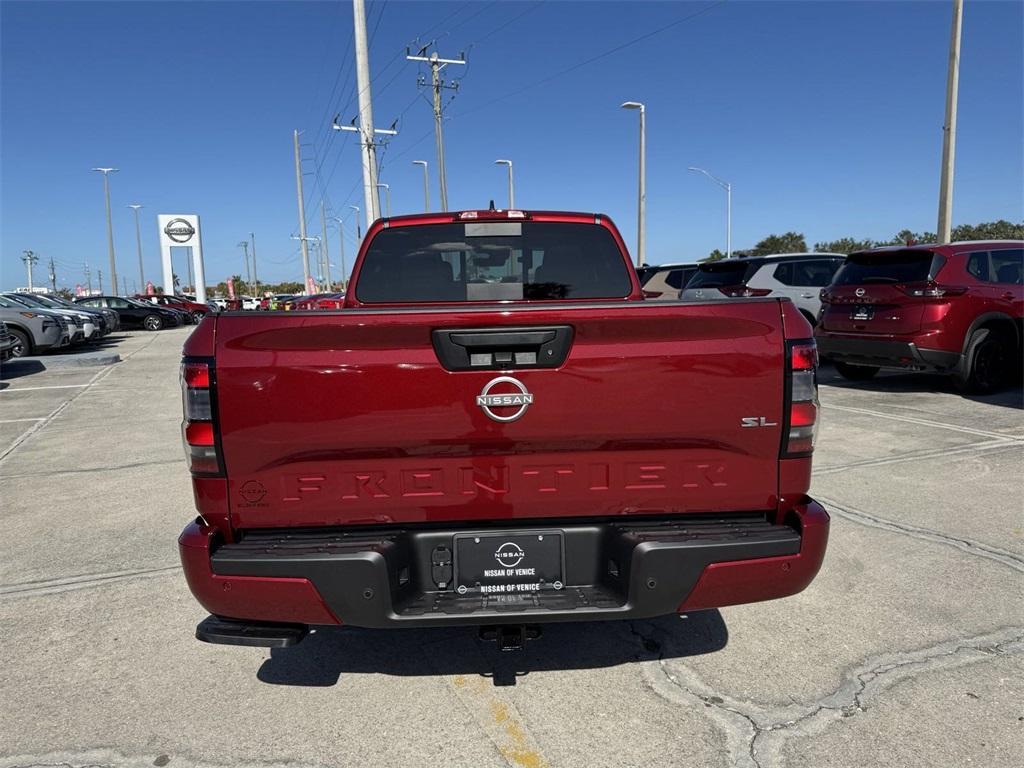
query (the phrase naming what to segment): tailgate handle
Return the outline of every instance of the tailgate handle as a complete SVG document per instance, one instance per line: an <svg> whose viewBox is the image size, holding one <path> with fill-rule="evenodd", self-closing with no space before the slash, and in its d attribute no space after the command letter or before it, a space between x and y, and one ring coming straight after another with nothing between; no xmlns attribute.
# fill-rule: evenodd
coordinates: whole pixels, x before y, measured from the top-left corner
<svg viewBox="0 0 1024 768"><path fill-rule="evenodd" d="M572 326L550 326L539 328L516 328L437 330L432 332L433 344L439 360L446 369L454 371L473 370L491 370L521 368L555 368L563 363L571 346L573 335Z"/></svg>

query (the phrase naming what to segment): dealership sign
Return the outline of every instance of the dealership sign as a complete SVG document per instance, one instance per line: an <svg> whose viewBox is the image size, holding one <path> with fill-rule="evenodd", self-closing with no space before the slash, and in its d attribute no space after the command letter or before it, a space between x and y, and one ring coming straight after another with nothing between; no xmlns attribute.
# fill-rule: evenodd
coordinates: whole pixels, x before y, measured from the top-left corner
<svg viewBox="0 0 1024 768"><path fill-rule="evenodd" d="M205 273L203 261L200 222L198 214L159 214L157 218L163 270L163 291L168 294L174 293L174 260L180 264L182 251L185 258L192 260L196 299L200 303L206 303L205 282ZM187 264L185 268L179 272L179 276L187 273Z"/></svg>

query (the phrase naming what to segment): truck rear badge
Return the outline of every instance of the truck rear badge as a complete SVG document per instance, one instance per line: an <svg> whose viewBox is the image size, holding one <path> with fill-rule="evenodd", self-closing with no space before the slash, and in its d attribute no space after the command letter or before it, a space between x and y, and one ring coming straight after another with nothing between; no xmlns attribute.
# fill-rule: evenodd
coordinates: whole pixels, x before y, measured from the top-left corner
<svg viewBox="0 0 1024 768"><path fill-rule="evenodd" d="M741 417L741 427L769 427L778 426L777 422L771 422L765 417Z"/></svg>
<svg viewBox="0 0 1024 768"><path fill-rule="evenodd" d="M507 376L502 376L493 379L486 384L480 394L476 398L476 405L480 407L490 419L500 422L512 422L522 417L533 402L535 396L529 392L524 384L517 379ZM491 394L492 389L501 384L509 385L519 391L496 394ZM495 408L517 408L514 412L503 415L496 413L490 409Z"/></svg>
<svg viewBox="0 0 1024 768"><path fill-rule="evenodd" d="M498 563L505 568L514 568L521 562L526 553L515 542L506 542L499 547L495 554L495 558Z"/></svg>

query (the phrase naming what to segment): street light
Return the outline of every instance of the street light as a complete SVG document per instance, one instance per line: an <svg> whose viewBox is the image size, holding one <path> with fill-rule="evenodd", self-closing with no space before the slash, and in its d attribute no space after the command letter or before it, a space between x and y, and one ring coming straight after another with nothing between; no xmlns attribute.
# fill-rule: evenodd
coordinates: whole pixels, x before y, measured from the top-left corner
<svg viewBox="0 0 1024 768"><path fill-rule="evenodd" d="M356 213L357 235L357 248L361 237L361 233L359 220L360 210L359 206L350 204L349 208L353 209Z"/></svg>
<svg viewBox="0 0 1024 768"><path fill-rule="evenodd" d="M249 241L245 240L237 243L237 247L242 248L244 252L246 276L246 286L247 290L251 291L251 275L248 255Z"/></svg>
<svg viewBox="0 0 1024 768"><path fill-rule="evenodd" d="M428 175L428 162L424 160L415 160L411 162L415 165L421 165L423 169L424 195L425 205L424 211L429 213L430 207Z"/></svg>
<svg viewBox="0 0 1024 768"><path fill-rule="evenodd" d="M377 183L376 185L378 189L382 188L385 190L386 206L386 217L390 218L391 214L390 197L390 188L389 184L385 183Z"/></svg>
<svg viewBox="0 0 1024 768"><path fill-rule="evenodd" d="M502 159L497 159L494 164L507 165L508 177L508 190L509 201L508 206L510 210L515 208L514 199L513 166L512 160Z"/></svg>
<svg viewBox="0 0 1024 768"><path fill-rule="evenodd" d="M343 221L342 217L334 216L327 216L328 219L337 222L339 229L340 260L342 285L343 291L347 286L347 271L344 246L344 234ZM329 251L327 257L329 263Z"/></svg>
<svg viewBox="0 0 1024 768"><path fill-rule="evenodd" d="M704 169L695 167L688 167L688 171L702 173L715 183L722 187L727 192L727 247L726 258L731 258L731 183L726 182L719 179Z"/></svg>
<svg viewBox="0 0 1024 768"><path fill-rule="evenodd" d="M110 275L113 287L113 294L117 295L117 280L115 254L113 238L112 223L109 189L109 174L120 170L116 168L104 167L92 168L92 171L103 173L108 235L108 243L110 267Z"/></svg>
<svg viewBox="0 0 1024 768"><path fill-rule="evenodd" d="M138 260L139 262L140 290L145 290L145 282L143 264L139 218L139 209L145 206L139 204L130 204L126 207L133 209L135 218L137 241Z"/></svg>
<svg viewBox="0 0 1024 768"><path fill-rule="evenodd" d="M622 104L621 108L639 110L639 177L638 210L637 255L636 257L637 266L642 266L645 262L645 220L646 216L645 183L645 105L639 102L627 101Z"/></svg>

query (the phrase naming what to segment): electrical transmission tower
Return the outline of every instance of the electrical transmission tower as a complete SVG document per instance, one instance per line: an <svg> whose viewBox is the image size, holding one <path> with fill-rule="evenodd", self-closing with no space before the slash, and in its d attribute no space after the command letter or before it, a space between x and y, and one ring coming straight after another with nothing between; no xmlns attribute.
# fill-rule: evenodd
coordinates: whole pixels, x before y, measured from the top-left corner
<svg viewBox="0 0 1024 768"><path fill-rule="evenodd" d="M431 86L433 93L433 110L435 122L435 134L441 206L442 211L448 211L447 189L442 124L443 110L441 100L442 89L458 90L459 84L458 80L446 81L441 78L441 70L450 65L466 65L465 56L462 52L459 59L448 59L439 57L436 51L426 55L431 44L423 46L414 56L407 48L407 60L430 64L431 70ZM426 80L421 74L416 82L421 87L427 84Z"/></svg>

